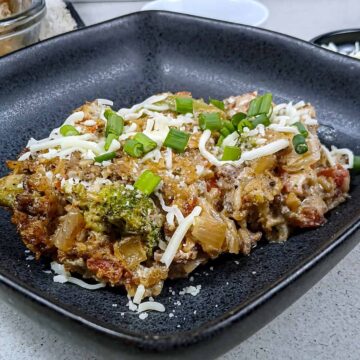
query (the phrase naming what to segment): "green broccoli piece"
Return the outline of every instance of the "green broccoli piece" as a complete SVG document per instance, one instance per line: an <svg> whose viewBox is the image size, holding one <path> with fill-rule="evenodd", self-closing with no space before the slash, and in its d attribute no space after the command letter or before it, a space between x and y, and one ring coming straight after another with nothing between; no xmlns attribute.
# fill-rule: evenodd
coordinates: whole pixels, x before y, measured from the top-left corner
<svg viewBox="0 0 360 360"><path fill-rule="evenodd" d="M122 184L105 185L97 194L93 193L87 193L85 198L84 188L81 184L72 190L77 192L80 207L86 207L84 214L85 220L88 228L98 232L105 232L109 231L111 225L119 229L121 233L125 235L132 234L142 235L146 242L148 254L152 254L152 249L157 245L161 235L161 230L163 223L163 217L155 205L152 199L136 190L128 188Z"/></svg>
<svg viewBox="0 0 360 360"><path fill-rule="evenodd" d="M11 174L0 179L0 206L13 207L16 199L16 196L24 191L22 185L23 180L25 175Z"/></svg>

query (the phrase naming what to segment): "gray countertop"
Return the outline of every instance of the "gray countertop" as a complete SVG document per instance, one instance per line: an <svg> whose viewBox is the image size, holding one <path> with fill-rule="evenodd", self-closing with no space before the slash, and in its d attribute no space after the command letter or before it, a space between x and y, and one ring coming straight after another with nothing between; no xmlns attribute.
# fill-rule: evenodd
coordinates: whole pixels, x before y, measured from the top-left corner
<svg viewBox="0 0 360 360"><path fill-rule="evenodd" d="M222 360L242 359L246 360L259 359L267 360L348 359L358 360L360 356L360 285L359 281L360 267L360 244L316 285L294 304L274 320L247 340L223 356ZM51 329L39 325L0 300L0 360L20 359L25 360L35 359L42 360L66 360L101 359L76 343L70 343ZM270 0L263 0L270 10L270 17L262 27L281 32L307 40L321 33L342 28L360 27L360 0L304 0L300 1ZM139 10L145 2L107 3L106 2L74 4L86 24L90 24L135 11ZM113 356L121 360L121 355L117 356Z"/></svg>

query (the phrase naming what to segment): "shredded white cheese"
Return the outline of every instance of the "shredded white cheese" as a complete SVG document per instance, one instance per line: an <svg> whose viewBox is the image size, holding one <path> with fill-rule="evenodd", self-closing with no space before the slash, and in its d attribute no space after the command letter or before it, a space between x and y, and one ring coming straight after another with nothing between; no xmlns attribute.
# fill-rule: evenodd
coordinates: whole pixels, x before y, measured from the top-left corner
<svg viewBox="0 0 360 360"><path fill-rule="evenodd" d="M132 123L128 126L124 126L124 133L136 133L137 128L137 124L136 123Z"/></svg>
<svg viewBox="0 0 360 360"><path fill-rule="evenodd" d="M206 144L209 139L211 135L211 130L205 130L200 138L199 145L199 149L201 154L211 163L216 166L221 166L225 164L231 164L237 166L241 164L245 161L249 161L265 156L273 154L289 146L289 141L285 139L280 139L260 147L247 151L243 152L240 159L236 161L221 161L216 158L213 154L206 150Z"/></svg>
<svg viewBox="0 0 360 360"><path fill-rule="evenodd" d="M103 106L113 106L113 101L106 99L102 99L101 98L97 99L97 101L98 105Z"/></svg>
<svg viewBox="0 0 360 360"><path fill-rule="evenodd" d="M330 152L326 147L327 146L321 145L321 147L329 164L331 167L336 165L336 163L332 156Z"/></svg>
<svg viewBox="0 0 360 360"><path fill-rule="evenodd" d="M121 141L125 140L135 135L136 133L137 132L132 132L128 131L130 132L125 133L121 135L120 134L119 141Z"/></svg>
<svg viewBox="0 0 360 360"><path fill-rule="evenodd" d="M203 165L197 165L195 166L196 170L196 174L199 176L201 176L204 172L205 169Z"/></svg>
<svg viewBox="0 0 360 360"><path fill-rule="evenodd" d="M144 285L140 284L137 288L136 292L133 299L133 303L138 304L140 304L143 297L145 293L145 289Z"/></svg>
<svg viewBox="0 0 360 360"><path fill-rule="evenodd" d="M255 136L259 134L259 131L257 127L256 128L251 130L247 127L246 126L243 130L242 136L244 137L248 137Z"/></svg>
<svg viewBox="0 0 360 360"><path fill-rule="evenodd" d="M133 303L130 297L128 295L128 303L125 305L128 306L130 311L136 311L138 307L137 305Z"/></svg>
<svg viewBox="0 0 360 360"><path fill-rule="evenodd" d="M159 161L162 157L162 155L159 149L154 149L148 153L140 159L140 163L141 161L142 163L147 161L150 160L153 162L158 163Z"/></svg>
<svg viewBox="0 0 360 360"><path fill-rule="evenodd" d="M87 126L93 126L97 124L96 121L92 120L87 120L83 122L82 125Z"/></svg>
<svg viewBox="0 0 360 360"><path fill-rule="evenodd" d="M271 130L279 132L290 133L298 134L299 133L298 129L294 126L282 126L278 124L271 124L267 127Z"/></svg>
<svg viewBox="0 0 360 360"><path fill-rule="evenodd" d="M25 153L18 158L18 161L24 161L29 159L31 155L31 152L29 151Z"/></svg>
<svg viewBox="0 0 360 360"><path fill-rule="evenodd" d="M209 130L205 130L202 134L199 141L199 148L200 152L204 158L205 158L212 164L216 166L222 166L222 165L227 162L223 162L219 160L212 154L208 151L207 152L206 145L207 141L210 139L211 135L211 131Z"/></svg>
<svg viewBox="0 0 360 360"><path fill-rule="evenodd" d="M164 94L156 95L152 96L148 98L141 103L135 105L130 108L123 108L118 111L118 114L124 118L125 120L129 120L129 115L132 119L136 119L138 118L142 115L139 111L139 110L144 109L150 109L158 111L163 111L168 109L169 108L166 104L163 106L159 106L153 105L159 102L164 101L169 95L169 93L162 93Z"/></svg>
<svg viewBox="0 0 360 360"><path fill-rule="evenodd" d="M146 311L152 311L165 312L165 306L162 304L158 302L152 301L146 301L148 302L144 302L138 305L137 309L138 313L140 313Z"/></svg>
<svg viewBox="0 0 360 360"><path fill-rule="evenodd" d="M108 150L108 152L115 152L121 148L121 146L120 142L115 139L113 140L112 140L111 144Z"/></svg>
<svg viewBox="0 0 360 360"><path fill-rule="evenodd" d="M229 135L224 139L222 145L220 145L224 148L226 146L235 146L237 144L239 137L239 135L237 131L235 131Z"/></svg>
<svg viewBox="0 0 360 360"><path fill-rule="evenodd" d="M181 243L187 232L193 224L195 217L199 216L202 210L201 206L196 206L193 210L179 225L175 231L169 242L167 247L160 261L169 267L175 256Z"/></svg>
<svg viewBox="0 0 360 360"><path fill-rule="evenodd" d="M166 150L165 159L166 168L169 170L173 169L172 168L172 150L171 148L167 148Z"/></svg>
<svg viewBox="0 0 360 360"><path fill-rule="evenodd" d="M318 125L318 121L315 119L307 118L306 120L305 118L304 124L309 126L313 126Z"/></svg>
<svg viewBox="0 0 360 360"><path fill-rule="evenodd" d="M75 112L72 114L65 120L64 125L70 125L74 126L75 124L83 119L85 115L83 111L78 111L80 112Z"/></svg>
<svg viewBox="0 0 360 360"><path fill-rule="evenodd" d="M29 149L32 153L60 146L62 149L69 148L78 148L84 150L91 150L96 153L101 153L102 150L97 143L92 141L88 141L88 139L92 138L92 134L86 134L79 136L69 136L43 142L39 142L30 146Z"/></svg>
<svg viewBox="0 0 360 360"><path fill-rule="evenodd" d="M155 194L158 198L161 206L164 211L167 212L166 219L170 226L174 226L174 215L176 218L179 225L184 219L184 217L177 205L169 206L166 205L164 200L162 194L158 192L155 192Z"/></svg>
<svg viewBox="0 0 360 360"><path fill-rule="evenodd" d="M53 279L55 283L56 282L62 283L69 282L79 286L88 290L94 290L105 287L106 285L105 283L89 284L77 278L71 276L71 274L65 270L64 266L55 262L51 262L51 267L52 271L56 273L58 275L55 275Z"/></svg>
<svg viewBox="0 0 360 360"><path fill-rule="evenodd" d="M280 139L260 147L244 152L241 156L241 161L248 161L256 159L265 156L271 155L279 151L288 147L289 145L289 141L285 139ZM235 163L239 163L239 160L234 162Z"/></svg>
<svg viewBox="0 0 360 360"><path fill-rule="evenodd" d="M300 101L293 105L292 102L279 104L274 107L272 114L270 119L273 124L277 124L283 126L290 126L299 121L302 121L304 124L309 126L318 125L318 123L316 119L311 118L310 109L305 106L307 105L304 101Z"/></svg>
<svg viewBox="0 0 360 360"><path fill-rule="evenodd" d="M344 168L348 169L352 169L353 168L354 160L354 155L352 151L350 149L346 148L339 149L334 146L331 147L331 151L330 151L324 146L323 145L323 149L326 156L331 166L335 166L337 162L338 163L341 164ZM344 163L343 157L345 156L346 158L346 163Z"/></svg>

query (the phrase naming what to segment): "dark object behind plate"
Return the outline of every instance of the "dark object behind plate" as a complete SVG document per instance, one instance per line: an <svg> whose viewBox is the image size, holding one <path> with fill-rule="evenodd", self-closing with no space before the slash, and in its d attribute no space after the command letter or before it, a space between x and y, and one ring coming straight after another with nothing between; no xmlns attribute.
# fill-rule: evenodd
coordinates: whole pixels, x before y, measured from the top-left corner
<svg viewBox="0 0 360 360"><path fill-rule="evenodd" d="M70 13L72 17L75 21L77 24L77 28L79 29L86 26L85 25L85 24L71 2L65 2L66 4L66 6Z"/></svg>
<svg viewBox="0 0 360 360"><path fill-rule="evenodd" d="M157 92L188 90L196 97L223 98L256 89L273 93L276 101L311 101L318 111L318 119L324 125L321 135L325 143L360 151L360 102L356 80L360 75L360 63L334 54L299 40L260 29L165 12L140 12L61 36L0 59L0 133L2 141L0 176L6 174L5 159L15 159L30 137L43 138L75 109L86 101L100 97L114 100L116 108L132 105ZM329 214L327 224L320 228L295 234L284 244L262 244L249 256L230 256L222 257L198 271L192 283L185 279L167 282L159 299L166 307L167 313L153 313L144 321L126 308L127 297L119 290L107 289L91 292L71 284L53 283L52 276L42 272L49 264L25 261L24 248L5 210L0 212L0 289L8 294L33 317L46 317L46 323L54 323L56 327L70 329L72 337L87 337L89 346L104 347L105 351L116 349L136 355L136 348L159 351L177 349L171 353L172 358L183 357L185 350L189 359L201 355L210 358L224 352L250 335L282 311L317 281L358 242L352 235L358 227L360 214L360 190L358 177L352 179L351 198ZM198 296L178 296L179 291L190 284L203 286ZM169 286L178 295L170 297ZM32 300L25 303L21 294ZM171 311L176 316L168 318Z"/></svg>
<svg viewBox="0 0 360 360"><path fill-rule="evenodd" d="M326 33L318 36L309 41L319 46L323 45L327 45L331 42L337 46L340 51L344 51L349 52L353 50L355 42L360 42L360 29L346 29L342 30L339 30Z"/></svg>

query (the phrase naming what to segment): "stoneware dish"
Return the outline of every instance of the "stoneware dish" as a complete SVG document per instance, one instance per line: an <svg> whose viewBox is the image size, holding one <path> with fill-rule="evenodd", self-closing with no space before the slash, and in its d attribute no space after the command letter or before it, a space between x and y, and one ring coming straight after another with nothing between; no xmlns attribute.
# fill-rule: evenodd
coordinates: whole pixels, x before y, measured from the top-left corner
<svg viewBox="0 0 360 360"><path fill-rule="evenodd" d="M0 134L1 138L0 177L6 174L5 159L14 159L30 137L43 138L77 107L86 101L99 97L113 99L116 107L128 106L158 92L188 90L196 97L223 98L256 89L273 92L276 102L305 99L316 107L319 120L323 125L320 131L322 141L360 153L360 135L358 83L352 80L360 77L360 62L342 57L306 42L265 30L173 13L152 11L133 14L54 38L0 59ZM228 350L252 334L281 312L331 269L359 240L354 234L359 226L360 210L360 194L359 177L352 176L351 198L329 214L327 224L320 228L295 234L284 244L261 243L250 256L225 256L197 271L193 283L186 279L167 283L159 299L167 308L166 313L150 313L146 320L142 320L125 306L127 300L124 292L107 288L92 292L70 284L53 283L52 275L42 272L49 269L49 263L26 260L25 250L6 211L0 210L0 287L4 299L16 304L28 315L56 328L74 341L78 338L85 344L104 354L120 353L131 358L159 356L177 358L206 356L211 359ZM179 296L179 291L190 284L203 286L196 298L189 295ZM171 296L170 287L177 295Z"/></svg>
<svg viewBox="0 0 360 360"><path fill-rule="evenodd" d="M323 45L327 45L331 42L337 46L340 51L346 51L344 52L352 51L354 48L355 42L360 42L360 29L346 29L342 30L339 30L326 33L318 36L309 41L319 46Z"/></svg>

